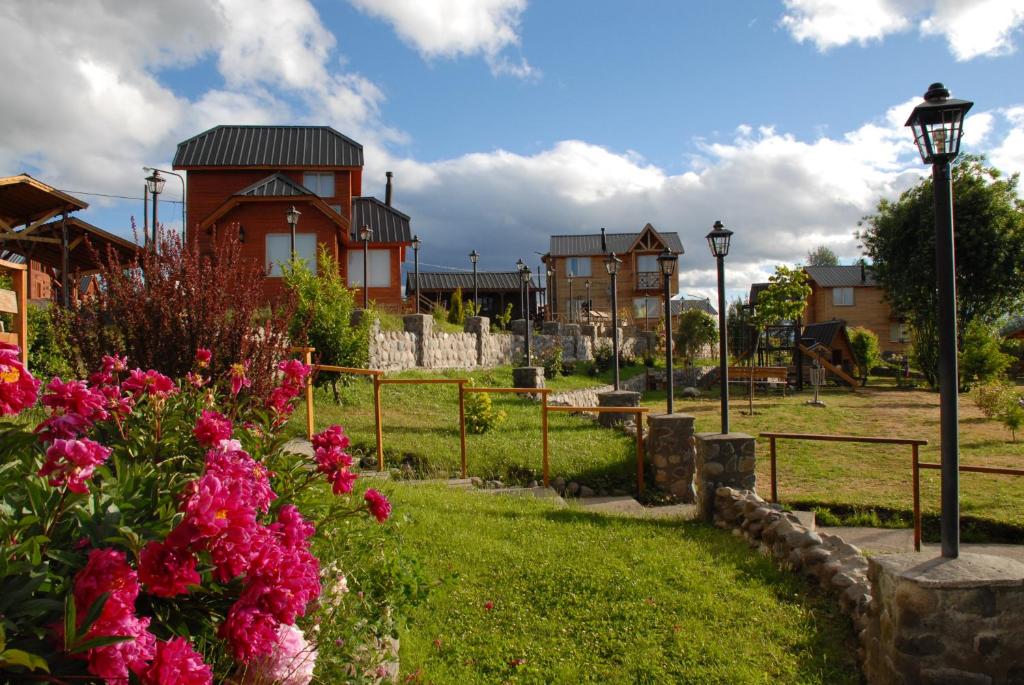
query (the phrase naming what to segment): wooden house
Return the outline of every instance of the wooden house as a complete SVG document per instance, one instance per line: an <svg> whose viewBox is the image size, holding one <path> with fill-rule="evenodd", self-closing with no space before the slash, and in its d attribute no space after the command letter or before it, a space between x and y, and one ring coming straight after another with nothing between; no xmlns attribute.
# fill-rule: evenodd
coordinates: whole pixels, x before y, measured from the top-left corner
<svg viewBox="0 0 1024 685"><path fill-rule="evenodd" d="M481 271L476 274L477 291L482 316L490 317L493 321L495 317L504 313L507 305L512 304L512 320L523 318L521 289L522 281L519 272L485 272ZM456 290L460 290L464 301L471 301L474 296L474 277L473 273L455 272L419 272L420 284L421 311L429 311L423 308L436 304L449 307L452 295ZM538 288L535 279L531 276L529 296L531 314L536 315L543 290ZM415 297L416 286L415 275L408 272L406 283L406 295L410 298Z"/></svg>
<svg viewBox="0 0 1024 685"><path fill-rule="evenodd" d="M201 248L209 249L212 235L236 230L244 254L261 262L265 268L264 295L271 300L284 290L280 266L290 258L291 230L286 217L292 206L300 212L295 239L296 255L316 270L318 251L322 246L337 263L340 272L360 303L366 286L370 299L383 309L401 310L401 265L411 241L410 217L391 206L391 175L388 171L384 201L363 194L363 146L328 126L233 126L221 125L179 143L172 168L187 172L187 238L198 240ZM368 277L363 277L363 244L358 231L366 225L373 231L367 246Z"/></svg>
<svg viewBox="0 0 1024 685"><path fill-rule="evenodd" d="M802 320L808 324L841 320L849 327L865 327L877 335L881 352L901 355L906 353L910 339L908 326L900 321L885 298L884 290L874 277L869 266L863 265L843 266L808 266L803 269L808 275L812 291Z"/></svg>

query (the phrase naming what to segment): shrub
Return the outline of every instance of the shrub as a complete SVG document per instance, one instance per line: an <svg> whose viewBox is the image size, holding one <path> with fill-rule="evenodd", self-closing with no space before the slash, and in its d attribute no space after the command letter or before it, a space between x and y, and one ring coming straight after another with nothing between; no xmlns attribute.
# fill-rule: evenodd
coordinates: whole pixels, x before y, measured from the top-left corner
<svg viewBox="0 0 1024 685"><path fill-rule="evenodd" d="M500 331L507 331L511 321L513 309L513 303L507 303L505 310L502 314L498 314L495 318L495 322Z"/></svg>
<svg viewBox="0 0 1024 685"><path fill-rule="evenodd" d="M96 297L74 303L72 309L58 309L58 323L67 331L68 353L79 373L99 367L105 354L125 355L140 367L153 369L177 378L189 371L197 348L206 348L213 352L209 370L217 377L224 375L234 363L245 360L253 383L252 392L262 397L269 393L277 361L287 356L290 303L268 308L263 295L264 270L260 262L243 257L235 230L222 239L214 234L210 254L201 253L197 241L187 245L175 233L160 229L158 250L146 249L124 264L113 250L98 257L102 263L99 277L102 284Z"/></svg>
<svg viewBox="0 0 1024 685"><path fill-rule="evenodd" d="M593 351L595 368L599 374L612 368L614 359L613 349L611 345L605 344L601 344Z"/></svg>
<svg viewBox="0 0 1024 685"><path fill-rule="evenodd" d="M978 320L974 320L966 328L963 334L962 350L960 354L960 383L964 385L974 382L987 382L1002 376L1012 361L1011 357L1000 350L1000 337L994 328Z"/></svg>
<svg viewBox="0 0 1024 685"><path fill-rule="evenodd" d="M718 343L718 322L706 312L696 309L689 309L684 311L679 315L674 343L678 354L688 360L692 360L704 347Z"/></svg>
<svg viewBox="0 0 1024 685"><path fill-rule="evenodd" d="M555 346L543 360L544 374L546 379L553 379L563 374L563 366L564 352L562 346Z"/></svg>
<svg viewBox="0 0 1024 685"><path fill-rule="evenodd" d="M972 390L972 397L975 404L987 418L994 419L1010 401L1014 394L1011 387L1004 381L996 380L976 385Z"/></svg>
<svg viewBox="0 0 1024 685"><path fill-rule="evenodd" d="M0 663L3 674L23 683L30 671L48 670L45 680L159 683L172 682L209 683L292 670L303 675L288 682L309 683L317 653L316 630L309 630L319 596L331 607L338 578L328 577L322 587L318 560L310 548L316 530L295 504L324 475L337 495L349 495L355 479L344 434L337 425L314 437L315 459L310 463L283 448L283 428L309 369L295 360L280 363L267 384L273 388L267 401L237 393L247 379L239 366L223 376L209 376L209 355L197 354L187 378L176 381L156 371L129 370L124 357L107 356L88 382L51 380L41 401L51 414L33 431L11 424L0 435L0 510L14 514L0 516L3 562L0 566L0 594L6 655ZM374 490L354 504L343 496L321 505L325 521L367 510L380 522L390 514L390 503ZM11 414L26 406L29 375L7 356L1 355L0 397L18 400L3 406Z"/></svg>
<svg viewBox="0 0 1024 685"><path fill-rule="evenodd" d="M483 434L499 425L506 417L504 412L493 408L490 393L472 392L472 384L467 384L465 400L465 415L466 427L469 432L476 434Z"/></svg>
<svg viewBox="0 0 1024 685"><path fill-rule="evenodd" d="M462 295L461 288L457 288L455 292L451 295L447 318L448 323L454 324L460 326L464 324L465 320L465 313Z"/></svg>
<svg viewBox="0 0 1024 685"><path fill-rule="evenodd" d="M28 323L28 332L27 337L29 352L29 367L35 375L42 377L60 376L64 378L74 377L74 371L65 352L67 335L61 323L55 306L43 307L30 304L27 311Z"/></svg>
<svg viewBox="0 0 1024 685"><path fill-rule="evenodd" d="M999 415L1000 420L1007 429L1011 431L1013 441L1016 442L1016 433L1024 424L1024 410L1019 401L1009 403Z"/></svg>
<svg viewBox="0 0 1024 685"><path fill-rule="evenodd" d="M866 384L869 371L881 363L881 357L877 335L872 331L863 327L853 327L848 331L852 349L858 366L863 383Z"/></svg>

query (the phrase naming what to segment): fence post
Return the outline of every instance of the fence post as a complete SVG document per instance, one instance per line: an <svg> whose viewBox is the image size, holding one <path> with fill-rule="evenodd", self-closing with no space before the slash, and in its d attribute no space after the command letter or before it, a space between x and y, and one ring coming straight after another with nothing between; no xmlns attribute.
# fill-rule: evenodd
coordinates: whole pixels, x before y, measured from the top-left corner
<svg viewBox="0 0 1024 685"><path fill-rule="evenodd" d="M920 475L919 462L919 446L916 444L912 444L912 466L913 488L913 506L914 528L914 546L915 552L920 552L921 548L922 529L920 505L920 488L919 479Z"/></svg>
<svg viewBox="0 0 1024 685"><path fill-rule="evenodd" d="M465 392L464 388L465 384L464 379L458 383L459 391L460 447L461 453L461 476L464 480L468 477L467 466L466 441L466 430L464 402Z"/></svg>
<svg viewBox="0 0 1024 685"><path fill-rule="evenodd" d="M314 400L313 385L312 362L312 353L314 349L308 347L304 349L304 363L310 368L310 372L306 378L306 383L305 394L307 415L306 419L307 435L308 440L312 440L314 429Z"/></svg>
<svg viewBox="0 0 1024 685"><path fill-rule="evenodd" d="M548 430L548 392L542 394L542 471L544 488L549 487L549 453Z"/></svg>
<svg viewBox="0 0 1024 685"><path fill-rule="evenodd" d="M374 394L374 407L375 413L376 435L377 460L378 472L384 471L383 439L382 430L381 383L379 374L373 374Z"/></svg>
<svg viewBox="0 0 1024 685"><path fill-rule="evenodd" d="M641 497L645 492L644 471L643 430L643 412L637 411L635 415L636 419L635 423L636 427L636 446L638 493Z"/></svg>
<svg viewBox="0 0 1024 685"><path fill-rule="evenodd" d="M777 483L776 460L776 437L770 437L770 474L771 496L771 501L778 504Z"/></svg>

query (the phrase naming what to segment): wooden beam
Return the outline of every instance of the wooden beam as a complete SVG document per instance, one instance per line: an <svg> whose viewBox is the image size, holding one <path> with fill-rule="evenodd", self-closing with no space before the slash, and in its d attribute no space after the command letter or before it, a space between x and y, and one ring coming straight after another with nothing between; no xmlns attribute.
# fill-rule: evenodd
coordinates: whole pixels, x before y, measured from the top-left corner
<svg viewBox="0 0 1024 685"><path fill-rule="evenodd" d="M29 267L25 264L16 263L1 259L0 260L0 268L9 270L14 271L27 271Z"/></svg>
<svg viewBox="0 0 1024 685"><path fill-rule="evenodd" d="M4 219L0 218L0 230L8 232L14 232L14 228L11 224L7 223Z"/></svg>
<svg viewBox="0 0 1024 685"><path fill-rule="evenodd" d="M77 238L72 241L71 242L68 247L69 252L74 250L77 246L83 242L85 238L84 234Z"/></svg>
<svg viewBox="0 0 1024 685"><path fill-rule="evenodd" d="M24 229L19 232L22 235L30 233L41 226L46 223L55 216L62 213L64 211L63 207L58 209L52 210L40 218L33 222Z"/></svg>
<svg viewBox="0 0 1024 685"><path fill-rule="evenodd" d="M23 235L22 231L17 233L0 233L0 242L7 241L18 241L44 243L61 244L61 240L58 238L28 235Z"/></svg>
<svg viewBox="0 0 1024 685"><path fill-rule="evenodd" d="M16 314L18 311L18 299L17 294L14 290L0 289L0 312Z"/></svg>

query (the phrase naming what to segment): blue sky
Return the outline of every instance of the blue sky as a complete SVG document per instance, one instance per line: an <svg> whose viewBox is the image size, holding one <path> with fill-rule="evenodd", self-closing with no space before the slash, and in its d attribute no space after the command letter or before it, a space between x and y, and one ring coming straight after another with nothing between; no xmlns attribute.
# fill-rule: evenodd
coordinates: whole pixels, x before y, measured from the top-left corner
<svg viewBox="0 0 1024 685"><path fill-rule="evenodd" d="M366 193L382 194L384 169L396 173L396 203L424 239L423 262L465 269L465 252L478 248L483 269L510 269L516 258L545 250L551 233L637 230L646 223L681 233L686 250L680 276L684 292L711 293L715 283L703 236L716 218L737 231L729 289L737 291L770 272L774 264L798 262L816 244L827 244L848 260L856 258L855 223L884 197L895 197L925 172L901 123L930 82L942 79L957 95L977 102L964 148L985 153L1007 172L1024 170L1023 1L815 0L638 3L510 0L230 0L125 4L100 0L37 0L0 6L0 51L13 68L0 87L0 175L27 171L60 188L134 197L140 193L143 165L169 166L177 142L218 123L330 124L366 145ZM83 194L93 205L82 218L122 234L141 203ZM35 37L45 31L52 49L41 55ZM166 199L179 194L172 179Z"/></svg>

